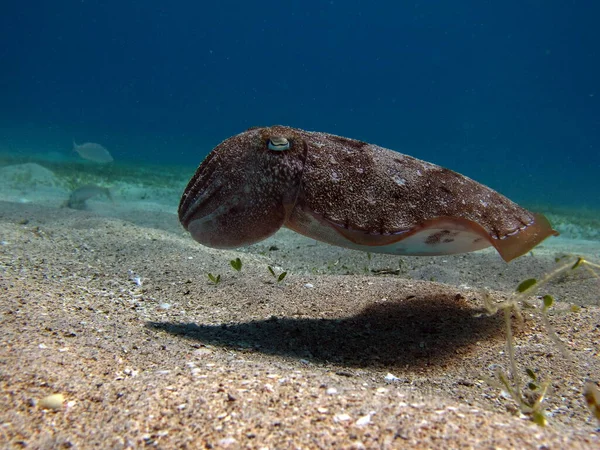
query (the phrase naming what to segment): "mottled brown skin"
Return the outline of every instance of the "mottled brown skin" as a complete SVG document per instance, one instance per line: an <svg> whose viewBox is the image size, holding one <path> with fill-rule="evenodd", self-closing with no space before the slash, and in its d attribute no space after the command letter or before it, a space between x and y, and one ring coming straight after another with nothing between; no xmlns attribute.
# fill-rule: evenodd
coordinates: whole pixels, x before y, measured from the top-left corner
<svg viewBox="0 0 600 450"><path fill-rule="evenodd" d="M205 245L217 248L231 248L250 244L268 237L280 228L289 214L296 200L306 157L307 147L302 137L292 129L287 129L286 135L290 135L291 143L290 149L284 152L275 152L266 148L270 135L268 128L255 128L231 138L218 145L201 164L186 188L179 205L179 218L184 227L190 231L195 239ZM200 218L210 217L211 213L215 217L203 223L201 232L196 232L194 224Z"/></svg>
<svg viewBox="0 0 600 450"><path fill-rule="evenodd" d="M527 252L548 236L557 234L543 216L531 213L489 188L453 171L372 144L324 133L312 132L280 126L254 128L226 140L216 147L200 166L185 190L179 208L179 220L198 242L213 247L224 248L248 245L268 237L284 225L298 232L329 243L376 252L407 254L443 254L470 251L493 245L506 261ZM269 140L288 139L289 149L281 151L269 150ZM468 246L450 246L454 239L462 234L470 239ZM405 249L402 242L411 242Z"/></svg>

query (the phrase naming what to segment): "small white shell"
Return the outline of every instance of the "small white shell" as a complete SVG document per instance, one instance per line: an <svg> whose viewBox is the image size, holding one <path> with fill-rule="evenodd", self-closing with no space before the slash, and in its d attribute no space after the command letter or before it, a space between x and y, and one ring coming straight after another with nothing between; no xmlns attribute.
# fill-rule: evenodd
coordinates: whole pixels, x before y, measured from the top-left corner
<svg viewBox="0 0 600 450"><path fill-rule="evenodd" d="M41 408L54 410L55 411L61 410L65 399L62 394L54 394L47 396L40 400L39 405Z"/></svg>

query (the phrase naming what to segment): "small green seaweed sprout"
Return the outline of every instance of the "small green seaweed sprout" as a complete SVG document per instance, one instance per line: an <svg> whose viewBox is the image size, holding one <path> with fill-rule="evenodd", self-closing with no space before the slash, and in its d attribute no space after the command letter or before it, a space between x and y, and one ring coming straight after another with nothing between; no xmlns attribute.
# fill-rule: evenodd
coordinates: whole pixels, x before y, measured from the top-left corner
<svg viewBox="0 0 600 450"><path fill-rule="evenodd" d="M220 274L216 276L211 273L208 273L207 275L210 281L217 285L219 284L221 280L221 276Z"/></svg>
<svg viewBox="0 0 600 450"><path fill-rule="evenodd" d="M520 304L528 308L534 307L528 300L534 293L553 279L561 275L568 275L578 268L585 267L594 278L600 278L594 269L600 269L600 265L588 261L581 257L569 258L568 262L562 264L539 280L534 278L527 279L519 284L510 299L500 303L493 303L491 297L487 292L483 295L485 307L489 314L495 314L498 310L503 310L505 321L507 346L510 368L510 375L498 369L494 372L499 383L488 378L488 382L506 392L514 400L522 414L529 416L533 422L541 426L546 426L547 420L543 403L546 396L550 381L541 382L534 371L529 368L524 369L529 380L524 386L521 380L520 374L515 355L515 345L512 330L512 314L516 316L519 321L524 321L521 313ZM552 341L559 349L564 358L573 363L571 356L550 322L548 312L554 303L554 298L550 295L542 295L541 300L541 315L543 323ZM594 382L588 381L585 386L584 397L592 414L600 421L600 395ZM557 264L566 257L556 259ZM530 392L523 391L525 385ZM571 311L576 311L578 307L574 307Z"/></svg>
<svg viewBox="0 0 600 450"><path fill-rule="evenodd" d="M241 271L242 266L242 262L240 258L239 257L234 260L231 260L230 263L231 267L238 272Z"/></svg>
<svg viewBox="0 0 600 450"><path fill-rule="evenodd" d="M277 276L273 268L269 265L267 267L272 276L276 279L278 283L282 282L286 276L287 274L287 272L286 271L282 272L278 275Z"/></svg>
<svg viewBox="0 0 600 450"><path fill-rule="evenodd" d="M368 262L367 263L364 267L364 272L366 273L370 273L371 271L372 254L371 252L367 252L367 258Z"/></svg>

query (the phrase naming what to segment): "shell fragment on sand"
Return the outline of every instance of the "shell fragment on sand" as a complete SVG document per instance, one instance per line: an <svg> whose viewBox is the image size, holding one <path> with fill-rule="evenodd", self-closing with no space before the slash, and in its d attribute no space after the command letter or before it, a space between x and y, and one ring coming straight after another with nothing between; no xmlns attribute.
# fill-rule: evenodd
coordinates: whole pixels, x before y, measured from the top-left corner
<svg viewBox="0 0 600 450"><path fill-rule="evenodd" d="M62 409L64 402L64 396L61 394L53 394L45 397L40 400L39 405L41 408L56 411L58 411Z"/></svg>
<svg viewBox="0 0 600 450"><path fill-rule="evenodd" d="M107 149L103 146L99 144L90 142L79 145L73 141L73 151L77 152L81 158L94 162L99 163L109 163L114 161L113 157Z"/></svg>

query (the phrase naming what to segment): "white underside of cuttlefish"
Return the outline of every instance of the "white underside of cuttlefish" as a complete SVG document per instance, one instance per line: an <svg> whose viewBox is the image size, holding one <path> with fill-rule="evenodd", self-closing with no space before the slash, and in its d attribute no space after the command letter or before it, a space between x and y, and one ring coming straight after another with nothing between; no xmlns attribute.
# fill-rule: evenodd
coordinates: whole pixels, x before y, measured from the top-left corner
<svg viewBox="0 0 600 450"><path fill-rule="evenodd" d="M557 234L544 216L531 213L489 188L453 171L375 145L324 133L309 132L282 126L255 128L228 139L215 148L201 164L185 190L179 208L179 220L198 242L212 247L227 248L248 245L266 238L284 226L304 235L331 244L371 252L405 255L442 255L470 252L493 246L506 261L526 253L548 236Z"/></svg>

